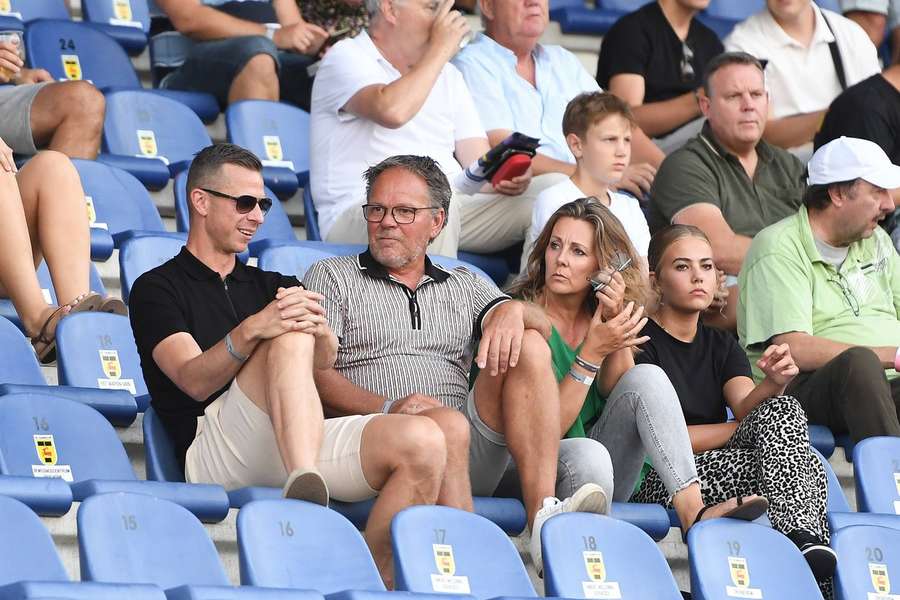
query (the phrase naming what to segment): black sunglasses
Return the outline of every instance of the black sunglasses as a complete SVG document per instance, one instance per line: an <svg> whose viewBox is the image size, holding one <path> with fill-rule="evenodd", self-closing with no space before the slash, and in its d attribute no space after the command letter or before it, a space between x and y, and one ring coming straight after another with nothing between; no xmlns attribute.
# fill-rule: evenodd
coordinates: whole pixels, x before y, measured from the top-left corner
<svg viewBox="0 0 900 600"><path fill-rule="evenodd" d="M681 75L683 82L692 81L695 77L695 71L692 62L694 58L693 50L688 45L686 42L682 42L682 58L680 66L681 68Z"/></svg>
<svg viewBox="0 0 900 600"><path fill-rule="evenodd" d="M218 197L229 199L235 201L236 209L238 213L243 214L249 213L258 204L263 215L267 214L273 203L273 201L267 197L259 198L249 195L234 196L217 191L205 188L200 188L200 190Z"/></svg>

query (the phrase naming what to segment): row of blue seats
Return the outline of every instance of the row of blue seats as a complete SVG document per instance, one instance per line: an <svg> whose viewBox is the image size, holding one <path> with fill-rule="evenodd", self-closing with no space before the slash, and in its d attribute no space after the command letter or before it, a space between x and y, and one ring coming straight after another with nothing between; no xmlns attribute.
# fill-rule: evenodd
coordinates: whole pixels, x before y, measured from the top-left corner
<svg viewBox="0 0 900 600"><path fill-rule="evenodd" d="M28 508L13 499L0 497L0 598L136 598L296 598L300 600L377 600L400 596L386 591L363 538L349 522L328 509L295 500L262 500L246 505L237 516L237 534L241 587L231 587L215 548L202 525L190 513L173 503L146 495L120 492L93 496L79 506L77 517L81 583L70 582L46 528ZM427 600L448 599L533 598L538 596L514 546L504 532L485 519L453 508L418 506L397 513L391 525L395 588L407 598ZM661 552L647 535L627 523L588 513L568 513L551 518L542 529L546 597L675 600L682 596ZM725 519L701 522L690 530L688 540L692 595L697 600L737 598L822 598L802 555L785 537L764 526ZM890 598L890 575L900 570L900 531L885 526L852 526L835 533L832 543L839 557L835 579L835 599Z"/></svg>
<svg viewBox="0 0 900 600"><path fill-rule="evenodd" d="M596 0L596 7L586 7L584 0L550 0L550 19L559 22L562 33L600 35L605 34L619 18L635 10L652 0ZM698 19L716 33L723 40L739 22L764 9L766 5L765 0L711 0L708 7L699 13ZM820 7L840 13L839 0L815 0Z"/></svg>

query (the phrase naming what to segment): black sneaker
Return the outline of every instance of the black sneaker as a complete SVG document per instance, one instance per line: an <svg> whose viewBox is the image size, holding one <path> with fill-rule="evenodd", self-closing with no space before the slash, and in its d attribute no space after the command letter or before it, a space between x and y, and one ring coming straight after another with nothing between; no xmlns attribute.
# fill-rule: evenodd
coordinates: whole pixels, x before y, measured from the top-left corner
<svg viewBox="0 0 900 600"><path fill-rule="evenodd" d="M821 582L833 577L836 568L837 554L824 542L807 531L796 530L786 535L799 549L805 558L816 581Z"/></svg>

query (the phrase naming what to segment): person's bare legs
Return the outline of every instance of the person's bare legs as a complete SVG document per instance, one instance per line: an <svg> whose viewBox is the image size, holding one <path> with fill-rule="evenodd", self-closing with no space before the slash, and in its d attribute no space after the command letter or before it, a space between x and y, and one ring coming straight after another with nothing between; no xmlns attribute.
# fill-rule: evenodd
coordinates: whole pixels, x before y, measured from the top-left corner
<svg viewBox="0 0 900 600"><path fill-rule="evenodd" d="M447 455L444 477L437 500L439 504L473 512L473 505L471 487L469 475L469 447L470 425L466 417L459 411L445 407L426 410L421 413L435 421L443 432L446 443Z"/></svg>
<svg viewBox="0 0 900 600"><path fill-rule="evenodd" d="M53 151L45 151L35 156L20 170L17 177L31 248L29 263L33 270L43 257L47 263L59 303L64 304L89 291L90 249L90 236L88 219L83 191L78 174L70 160L63 154Z"/></svg>
<svg viewBox="0 0 900 600"><path fill-rule="evenodd" d="M283 464L288 474L298 469L315 470L323 438L324 424L323 410L313 379L313 356L315 339L310 333L290 332L259 344L237 376L237 383L250 400L269 415Z"/></svg>
<svg viewBox="0 0 900 600"><path fill-rule="evenodd" d="M399 511L411 505L434 504L440 491L447 458L445 441L441 430L433 420L414 415L384 415L373 418L363 431L360 451L364 475L371 488L381 490L368 517L364 535L379 571L388 589L393 589L393 569L390 530L391 519Z"/></svg>
<svg viewBox="0 0 900 600"><path fill-rule="evenodd" d="M103 94L91 84L83 81L53 83L42 88L35 97L31 111L31 120L32 136L36 147L58 151L72 158L95 159L99 152L105 113L105 100Z"/></svg>
<svg viewBox="0 0 900 600"><path fill-rule="evenodd" d="M481 371L475 383L475 401L479 417L491 429L505 435L508 448L518 467L524 503L530 525L541 507L544 498L554 496L560 435L558 385L552 371L550 349L543 337L534 330L526 330L523 336L522 349L517 365L503 374L492 377L487 371Z"/></svg>
<svg viewBox="0 0 900 600"><path fill-rule="evenodd" d="M228 104L241 100L249 99L278 101L280 92L278 74L274 60L269 54L258 54L249 60L234 79L229 89Z"/></svg>
<svg viewBox="0 0 900 600"><path fill-rule="evenodd" d="M11 299L29 337L37 335L43 325L54 309L45 302L35 271L30 237L17 182L16 174L0 171L0 209L4 216L4 230L2 252L0 252L0 295ZM53 328L46 333L53 335Z"/></svg>

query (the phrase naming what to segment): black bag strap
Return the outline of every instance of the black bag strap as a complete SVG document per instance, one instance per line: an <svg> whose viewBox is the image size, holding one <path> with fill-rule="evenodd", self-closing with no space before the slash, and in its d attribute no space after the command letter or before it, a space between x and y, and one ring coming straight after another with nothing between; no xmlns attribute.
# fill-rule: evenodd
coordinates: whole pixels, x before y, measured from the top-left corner
<svg viewBox="0 0 900 600"><path fill-rule="evenodd" d="M831 33L834 40L828 44L834 66L839 83L841 87L842 91L847 89L847 83L841 53L837 43L837 39L833 28L823 11L822 16Z"/></svg>

